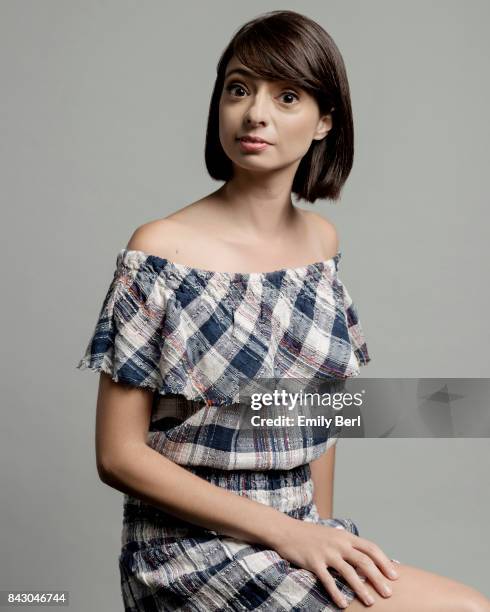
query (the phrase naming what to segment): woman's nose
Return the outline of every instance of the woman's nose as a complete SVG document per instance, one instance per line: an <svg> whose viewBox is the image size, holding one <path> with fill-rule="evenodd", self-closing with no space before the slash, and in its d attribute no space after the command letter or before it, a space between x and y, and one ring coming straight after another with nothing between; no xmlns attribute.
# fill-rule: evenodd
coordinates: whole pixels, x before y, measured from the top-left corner
<svg viewBox="0 0 490 612"><path fill-rule="evenodd" d="M268 120L270 98L269 94L264 92L251 96L249 105L245 116L248 123L266 123Z"/></svg>

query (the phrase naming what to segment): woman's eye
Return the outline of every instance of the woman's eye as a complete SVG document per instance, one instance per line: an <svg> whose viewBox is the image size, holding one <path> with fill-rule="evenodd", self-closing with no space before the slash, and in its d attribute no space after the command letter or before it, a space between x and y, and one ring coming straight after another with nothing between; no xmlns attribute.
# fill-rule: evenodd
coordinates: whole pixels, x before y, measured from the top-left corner
<svg viewBox="0 0 490 612"><path fill-rule="evenodd" d="M236 89L246 93L246 91L244 87L238 83L231 83L227 85L226 90L229 93L233 95L238 95L231 93ZM290 99L286 103L286 105L292 105L291 98L292 97L298 101L299 101L299 95L292 91L284 91L279 97L287 97ZM243 97L241 94L237 97Z"/></svg>
<svg viewBox="0 0 490 612"><path fill-rule="evenodd" d="M243 90L241 91L245 91L243 87L240 85L236 83L231 83L226 87L226 91L230 93L231 93L233 89L237 88ZM240 95L239 97L241 97Z"/></svg>
<svg viewBox="0 0 490 612"><path fill-rule="evenodd" d="M285 92L280 95L283 96L288 96L288 97L292 96L297 100L299 101L299 97L296 93L288 91ZM286 104L290 105L289 103Z"/></svg>

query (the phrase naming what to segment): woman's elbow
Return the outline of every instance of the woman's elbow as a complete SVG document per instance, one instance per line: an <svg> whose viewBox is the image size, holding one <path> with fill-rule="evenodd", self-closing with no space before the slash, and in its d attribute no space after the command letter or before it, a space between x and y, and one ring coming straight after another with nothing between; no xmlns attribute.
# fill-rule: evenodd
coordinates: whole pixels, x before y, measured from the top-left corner
<svg viewBox="0 0 490 612"><path fill-rule="evenodd" d="M99 478L102 482L106 484L110 484L114 479L114 469L110 461L106 459L101 459L96 462L97 471Z"/></svg>
<svg viewBox="0 0 490 612"><path fill-rule="evenodd" d="M96 462L97 472L100 480L106 484L111 485L115 480L119 471L117 459L112 454L97 452L96 455Z"/></svg>
<svg viewBox="0 0 490 612"><path fill-rule="evenodd" d="M146 444L138 443L130 445L125 445L124 448L111 449L111 453L98 451L96 454L96 462L97 470L100 480L106 484L113 486L116 483L120 483L128 478L132 478L132 467L138 463L138 459L148 448Z"/></svg>

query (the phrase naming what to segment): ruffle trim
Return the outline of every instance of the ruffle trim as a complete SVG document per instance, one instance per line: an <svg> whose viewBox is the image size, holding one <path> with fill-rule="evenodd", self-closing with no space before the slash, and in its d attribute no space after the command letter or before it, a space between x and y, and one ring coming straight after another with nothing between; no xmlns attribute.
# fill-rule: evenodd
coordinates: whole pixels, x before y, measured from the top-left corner
<svg viewBox="0 0 490 612"><path fill-rule="evenodd" d="M183 396L188 400L214 406L232 405L239 402L239 383L243 378L234 376L227 370L223 355L230 355L230 361L234 360L238 348L221 348L222 354L217 353L192 316L175 296L184 281L189 283L186 295L195 290L194 303L206 288L201 279L190 273L181 277L167 260L137 251L122 250L118 253L116 270L99 314L95 329L85 352L77 367L109 375L112 381L157 392L161 395L175 394ZM334 340L336 346L333 358L321 364L323 378L346 378L360 375L359 367L371 361L357 311L347 290L338 277L327 273L327 278L334 288L324 303L325 308L333 308L333 294L338 296L335 302L339 319ZM230 313L221 312L221 319L211 323L221 343L227 342ZM284 367L291 360L303 360L304 371L310 373L304 354L293 344L294 353L283 353ZM319 352L328 340L328 335L316 335L316 345L309 347L314 363L318 363ZM255 358L250 346L254 342L254 350L258 350L268 339L251 337L245 340L249 360ZM208 349L211 353L206 372L201 370L200 362ZM278 351L288 351L289 344L282 345L276 337L274 343ZM299 271L318 272L317 264L293 270ZM271 355L267 355L267 363L261 371L272 371ZM267 280L274 280L277 272L265 273ZM338 259L332 258L329 265L337 267ZM212 317L219 309L213 304ZM311 379L317 380L314 367ZM315 289L317 276L310 286ZM281 358L281 355L273 354L272 359ZM216 274L205 270L199 271L206 274ZM242 286L247 290L248 282Z"/></svg>

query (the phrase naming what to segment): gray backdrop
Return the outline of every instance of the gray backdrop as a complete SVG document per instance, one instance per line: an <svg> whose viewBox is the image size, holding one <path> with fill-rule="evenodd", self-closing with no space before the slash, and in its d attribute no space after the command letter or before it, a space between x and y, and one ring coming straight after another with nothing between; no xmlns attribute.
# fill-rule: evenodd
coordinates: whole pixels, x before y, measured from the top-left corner
<svg viewBox="0 0 490 612"><path fill-rule="evenodd" d="M356 162L339 204L320 202L314 207L337 225L343 257L340 272L358 306L373 361L361 373L367 377L488 377L488 205L489 5L486 1L452 2L329 1L276 3L263 1L233 2L25 1L0 1L2 197L4 349L2 359L3 412L2 435L1 589L70 589L72 610L122 610L117 564L123 495L98 481L95 464L94 435L97 374L75 370L88 340L115 266L116 254L139 224L167 215L219 187L205 172L203 153L207 112L218 58L234 32L245 21L267 10L291 8L318 20L334 38L345 58L351 89L356 131ZM337 453L334 516L354 518L363 535L403 562L460 580L488 595L488 485L489 443L488 439L340 440Z"/></svg>

